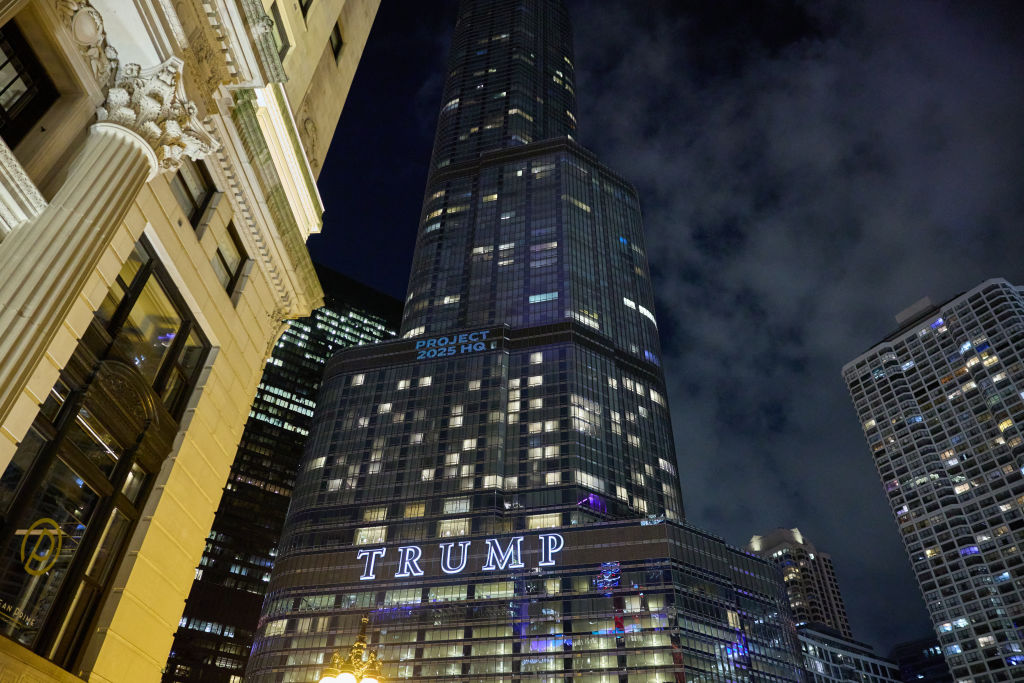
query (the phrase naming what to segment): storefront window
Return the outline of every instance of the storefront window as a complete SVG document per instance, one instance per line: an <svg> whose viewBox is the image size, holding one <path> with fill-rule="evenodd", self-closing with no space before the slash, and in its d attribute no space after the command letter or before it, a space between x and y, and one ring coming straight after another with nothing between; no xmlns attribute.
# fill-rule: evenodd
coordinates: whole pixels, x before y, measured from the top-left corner
<svg viewBox="0 0 1024 683"><path fill-rule="evenodd" d="M0 479L0 511L3 515L0 555L0 632L73 672L94 628L108 580L120 562L163 460L169 455L185 400L194 388L210 347L161 264L143 239L137 244L95 315L93 322L43 404L35 422Z"/></svg>

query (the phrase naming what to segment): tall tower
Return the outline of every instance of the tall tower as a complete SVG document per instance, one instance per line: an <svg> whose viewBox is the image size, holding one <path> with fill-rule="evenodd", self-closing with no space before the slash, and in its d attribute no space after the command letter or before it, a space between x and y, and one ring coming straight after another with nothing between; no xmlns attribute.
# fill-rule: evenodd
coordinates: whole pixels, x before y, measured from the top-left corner
<svg viewBox="0 0 1024 683"><path fill-rule="evenodd" d="M634 190L573 140L575 129L573 61L567 12L559 0L464 1L459 11L403 318L402 340L343 352L330 361L245 680L315 680L331 647L348 647L365 612L389 679L492 681L515 678L617 680L626 669L645 680L680 680L686 673L740 671L787 681L796 675L796 653L782 590L768 564L681 523L682 508L639 205Z"/></svg>
<svg viewBox="0 0 1024 683"><path fill-rule="evenodd" d="M1024 290L999 279L989 280L937 307L925 300L897 316L898 330L842 368L844 376L953 678L974 683L1019 679L1024 673L1024 639L1020 630L1024 613L1024 514Z"/></svg>
<svg viewBox="0 0 1024 683"><path fill-rule="evenodd" d="M821 624L837 631L847 638L853 637L830 555L820 551L796 529L779 528L751 538L747 549L767 559L780 568L785 583L790 605L798 627L805 624Z"/></svg>

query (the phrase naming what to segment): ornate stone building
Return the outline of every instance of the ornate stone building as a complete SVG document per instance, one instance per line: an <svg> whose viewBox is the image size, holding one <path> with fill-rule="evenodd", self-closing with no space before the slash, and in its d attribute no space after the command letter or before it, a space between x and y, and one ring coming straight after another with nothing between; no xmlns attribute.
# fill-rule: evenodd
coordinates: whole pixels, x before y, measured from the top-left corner
<svg viewBox="0 0 1024 683"><path fill-rule="evenodd" d="M304 242L321 227L322 206L315 181L380 0L0 0L0 545L0 675L7 680L158 680L267 355L289 319L305 316L323 300Z"/></svg>

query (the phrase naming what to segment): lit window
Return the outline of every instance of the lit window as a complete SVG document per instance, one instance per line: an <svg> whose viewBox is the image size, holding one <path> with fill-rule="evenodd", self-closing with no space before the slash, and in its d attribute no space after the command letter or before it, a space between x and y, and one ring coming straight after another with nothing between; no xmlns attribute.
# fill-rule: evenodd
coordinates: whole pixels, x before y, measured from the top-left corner
<svg viewBox="0 0 1024 683"><path fill-rule="evenodd" d="M370 527L364 527L356 530L354 545L363 545L381 543L386 540L387 530L387 526L372 526Z"/></svg>

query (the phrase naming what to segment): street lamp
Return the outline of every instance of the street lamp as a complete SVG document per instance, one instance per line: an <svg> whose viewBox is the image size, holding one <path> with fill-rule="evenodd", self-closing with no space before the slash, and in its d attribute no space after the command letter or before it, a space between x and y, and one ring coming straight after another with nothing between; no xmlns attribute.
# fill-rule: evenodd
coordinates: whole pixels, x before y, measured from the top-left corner
<svg viewBox="0 0 1024 683"><path fill-rule="evenodd" d="M342 659L341 652L337 650L332 654L330 665L324 668L319 683L387 683L380 677L380 661L375 650L370 650L368 656L364 657L367 647L366 630L369 620L365 615L361 620L360 632L355 642L351 647L347 657Z"/></svg>

